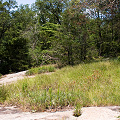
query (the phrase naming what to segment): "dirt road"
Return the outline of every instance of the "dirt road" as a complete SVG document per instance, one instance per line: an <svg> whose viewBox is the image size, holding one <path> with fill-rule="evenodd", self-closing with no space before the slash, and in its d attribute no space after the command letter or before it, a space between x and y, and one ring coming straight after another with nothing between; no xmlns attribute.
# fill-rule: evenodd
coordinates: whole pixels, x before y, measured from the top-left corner
<svg viewBox="0 0 120 120"><path fill-rule="evenodd" d="M34 75L32 76L27 76L25 75L26 71L24 71L20 72L11 74L4 75L0 80L0 85L3 85L4 83L4 85L8 83L11 83L24 78L27 77L31 78L29 77L36 77Z"/></svg>

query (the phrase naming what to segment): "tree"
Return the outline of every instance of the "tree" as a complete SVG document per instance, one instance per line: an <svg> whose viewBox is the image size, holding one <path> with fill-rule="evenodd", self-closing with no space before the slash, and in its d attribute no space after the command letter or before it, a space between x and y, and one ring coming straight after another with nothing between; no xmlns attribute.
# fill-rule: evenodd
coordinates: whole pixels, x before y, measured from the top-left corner
<svg viewBox="0 0 120 120"><path fill-rule="evenodd" d="M116 17L119 12L119 1L117 0L109 0L111 1L107 0L105 1L99 0L93 1L95 0L90 1L88 0L87 2L87 6L89 13L88 11L89 18L91 18L95 20L94 23L95 25L92 31L93 31L93 30L97 32L94 32L94 33L96 37L95 36L96 41L96 45L99 53L99 56L105 56L107 57L117 55L116 53L118 53L116 48L118 48L118 46L115 46L118 44L117 41L115 43L115 38L117 38L118 34L114 34L119 32L116 31L119 31L118 28L115 27L115 25L119 20L118 18L120 17Z"/></svg>
<svg viewBox="0 0 120 120"><path fill-rule="evenodd" d="M39 23L38 23L32 25L30 30L25 32L24 36L27 36L27 38L29 41L29 53L32 59L32 65L35 66L41 65L43 64L54 63L55 58L53 56L53 51L52 51L54 40L57 38L55 38L57 31L57 27L58 29L59 25L52 23L46 22L48 23L46 23L41 26L40 25Z"/></svg>
<svg viewBox="0 0 120 120"><path fill-rule="evenodd" d="M64 11L66 6L67 6L68 2L67 1L69 0L63 0L65 1L61 0L38 0L34 3L36 4L36 8L38 12L39 22L42 24L46 24L44 23L48 22L56 24L59 23L57 24L61 24L61 15L63 11Z"/></svg>
<svg viewBox="0 0 120 120"><path fill-rule="evenodd" d="M59 57L64 64L73 65L85 60L86 59L87 51L87 19L86 15L84 14L83 13L82 8L81 10L80 4L76 2L74 5L72 2L72 6L69 9L65 10L62 16L62 20L61 31L60 29L61 33L59 35L59 39L58 39L56 47L57 46L56 51L60 51L58 52L57 52ZM58 44L59 42L59 46Z"/></svg>
<svg viewBox="0 0 120 120"><path fill-rule="evenodd" d="M8 18L7 21L5 17L5 22L3 21L2 21L4 26L5 25L5 27L2 27L1 31L2 35L1 40L1 51L0 56L1 60L0 65L0 73L5 74L10 72L15 72L27 69L30 64L29 60L28 49L28 43L27 39L26 39L22 37L22 33L25 29L27 25L30 21L30 15L28 19L26 15L27 15L27 13L25 14L23 11L22 15L21 13L17 11L10 13L7 9L7 7L4 7L6 11L2 12L1 16L3 16L3 12L4 14L4 15L8 16L9 20ZM20 13L21 15L19 17ZM6 25L4 24L6 23ZM21 10L22 12L22 9ZM7 11L9 12L6 12ZM3 31L5 32L2 32Z"/></svg>

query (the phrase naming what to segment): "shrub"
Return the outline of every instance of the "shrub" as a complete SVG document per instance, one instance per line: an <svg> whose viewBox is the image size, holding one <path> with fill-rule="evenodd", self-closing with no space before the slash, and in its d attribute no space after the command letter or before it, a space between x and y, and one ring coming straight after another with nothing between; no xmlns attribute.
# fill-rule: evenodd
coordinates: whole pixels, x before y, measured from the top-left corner
<svg viewBox="0 0 120 120"><path fill-rule="evenodd" d="M0 77L1 79L2 75L0 72Z"/></svg>
<svg viewBox="0 0 120 120"><path fill-rule="evenodd" d="M117 58L117 62L118 60L120 63L120 56L118 56Z"/></svg>
<svg viewBox="0 0 120 120"><path fill-rule="evenodd" d="M26 75L30 75L39 74L47 72L54 72L55 71L55 67L53 66L42 66L40 67L32 68L26 72Z"/></svg>

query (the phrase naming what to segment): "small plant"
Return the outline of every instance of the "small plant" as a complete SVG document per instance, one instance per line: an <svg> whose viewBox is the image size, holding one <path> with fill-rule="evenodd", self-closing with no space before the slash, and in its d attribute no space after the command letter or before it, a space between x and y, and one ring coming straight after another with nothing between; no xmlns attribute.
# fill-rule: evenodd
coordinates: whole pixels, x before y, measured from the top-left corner
<svg viewBox="0 0 120 120"><path fill-rule="evenodd" d="M7 90L5 89L4 85L0 87L0 102L4 102L6 100L8 93L7 95Z"/></svg>
<svg viewBox="0 0 120 120"><path fill-rule="evenodd" d="M52 106L52 88L49 88L49 92L50 102L50 106Z"/></svg>
<svg viewBox="0 0 120 120"><path fill-rule="evenodd" d="M33 75L33 72L31 68L30 70L29 70L24 74L29 75Z"/></svg>
<svg viewBox="0 0 120 120"><path fill-rule="evenodd" d="M25 81L22 85L22 91L23 93L27 93L28 91L28 83L26 82Z"/></svg>
<svg viewBox="0 0 120 120"><path fill-rule="evenodd" d="M120 63L120 56L118 56L117 58L117 62L118 60Z"/></svg>
<svg viewBox="0 0 120 120"><path fill-rule="evenodd" d="M0 77L1 79L2 75L0 72Z"/></svg>
<svg viewBox="0 0 120 120"><path fill-rule="evenodd" d="M120 118L120 116L119 116L116 118Z"/></svg>
<svg viewBox="0 0 120 120"><path fill-rule="evenodd" d="M49 67L48 68L48 72L54 72L55 71L55 67L51 66Z"/></svg>
<svg viewBox="0 0 120 120"><path fill-rule="evenodd" d="M82 114L81 111L81 105L79 104L77 104L75 110L73 114L73 116L78 117Z"/></svg>

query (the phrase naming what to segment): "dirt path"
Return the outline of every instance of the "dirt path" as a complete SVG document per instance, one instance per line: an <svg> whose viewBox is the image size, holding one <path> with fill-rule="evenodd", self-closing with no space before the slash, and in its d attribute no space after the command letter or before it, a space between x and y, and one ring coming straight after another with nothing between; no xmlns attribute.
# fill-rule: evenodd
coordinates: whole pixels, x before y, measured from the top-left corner
<svg viewBox="0 0 120 120"><path fill-rule="evenodd" d="M120 116L120 106L103 107L83 107L82 110L82 115L79 117L74 117L73 114L73 110L64 111L60 112L44 112L38 113L22 112L20 109L13 106L11 107L0 107L0 120L120 120L120 118L118 118L116 117ZM6 84L17 81L19 79L23 79L25 76L26 78L25 73L27 71L22 71L22 72L5 75L2 79L1 77L0 82L1 85ZM29 77L35 77L33 76L26 76Z"/></svg>
<svg viewBox="0 0 120 120"><path fill-rule="evenodd" d="M11 74L4 75L0 80L0 85L3 85L4 83L4 85L8 83L11 83L24 78L28 77L28 78L32 77L36 77L34 75L32 76L27 76L25 75L26 71L24 71L20 72Z"/></svg>

